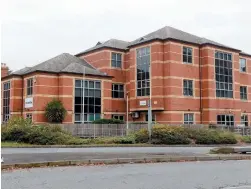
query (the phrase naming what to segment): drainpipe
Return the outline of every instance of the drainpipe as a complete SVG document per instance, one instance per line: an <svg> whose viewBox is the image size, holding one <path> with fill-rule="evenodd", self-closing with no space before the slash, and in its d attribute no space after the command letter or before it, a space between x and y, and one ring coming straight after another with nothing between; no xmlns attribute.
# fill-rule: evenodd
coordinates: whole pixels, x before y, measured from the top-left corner
<svg viewBox="0 0 251 189"><path fill-rule="evenodd" d="M199 81L200 95L200 124L202 124L202 80L201 82L202 78L202 74L201 61L201 55L200 50L201 50L199 47Z"/></svg>

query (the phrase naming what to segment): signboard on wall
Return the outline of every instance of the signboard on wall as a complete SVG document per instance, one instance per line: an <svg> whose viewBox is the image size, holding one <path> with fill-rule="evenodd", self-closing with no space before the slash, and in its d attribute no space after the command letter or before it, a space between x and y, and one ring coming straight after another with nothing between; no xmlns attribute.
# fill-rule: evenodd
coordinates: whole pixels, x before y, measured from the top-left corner
<svg viewBox="0 0 251 189"><path fill-rule="evenodd" d="M33 98L31 97L27 98L25 98L25 108L32 108L33 106Z"/></svg>
<svg viewBox="0 0 251 189"><path fill-rule="evenodd" d="M146 106L146 100L142 100L144 101L140 101L140 106Z"/></svg>

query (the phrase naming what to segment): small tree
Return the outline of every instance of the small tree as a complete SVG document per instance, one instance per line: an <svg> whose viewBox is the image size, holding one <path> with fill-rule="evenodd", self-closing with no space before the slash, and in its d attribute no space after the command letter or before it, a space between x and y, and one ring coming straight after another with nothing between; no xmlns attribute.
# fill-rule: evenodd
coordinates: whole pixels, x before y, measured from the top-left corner
<svg viewBox="0 0 251 189"><path fill-rule="evenodd" d="M45 115L49 122L54 123L62 123L62 122L64 119L66 115L66 111L61 101L54 99L46 105L45 114Z"/></svg>

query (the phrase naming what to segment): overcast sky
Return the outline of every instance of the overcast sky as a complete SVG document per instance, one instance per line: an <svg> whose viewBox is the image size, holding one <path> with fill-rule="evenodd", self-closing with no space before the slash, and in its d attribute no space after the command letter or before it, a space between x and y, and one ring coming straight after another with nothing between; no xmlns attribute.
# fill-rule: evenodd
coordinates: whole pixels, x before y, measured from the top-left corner
<svg viewBox="0 0 251 189"><path fill-rule="evenodd" d="M196 35L207 38L244 51L251 54L251 0L202 0L151 0L148 4L146 0L48 0L5 0L4 4L1 11L2 15L1 42L1 61L7 64L12 70L16 70L26 66L30 66L34 65L65 52L73 54L77 53L95 45L99 41L103 41L113 38L130 41L156 30L165 26L171 26Z"/></svg>

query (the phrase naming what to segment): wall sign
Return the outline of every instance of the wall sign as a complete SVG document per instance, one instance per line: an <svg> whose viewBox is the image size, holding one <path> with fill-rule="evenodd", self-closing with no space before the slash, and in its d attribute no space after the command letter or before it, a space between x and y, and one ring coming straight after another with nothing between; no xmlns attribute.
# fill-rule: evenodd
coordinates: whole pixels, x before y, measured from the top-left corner
<svg viewBox="0 0 251 189"><path fill-rule="evenodd" d="M25 98L25 108L32 108L33 106L33 98L31 97L27 98Z"/></svg>
<svg viewBox="0 0 251 189"><path fill-rule="evenodd" d="M140 106L146 106L146 100L142 101L140 101Z"/></svg>

